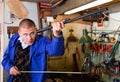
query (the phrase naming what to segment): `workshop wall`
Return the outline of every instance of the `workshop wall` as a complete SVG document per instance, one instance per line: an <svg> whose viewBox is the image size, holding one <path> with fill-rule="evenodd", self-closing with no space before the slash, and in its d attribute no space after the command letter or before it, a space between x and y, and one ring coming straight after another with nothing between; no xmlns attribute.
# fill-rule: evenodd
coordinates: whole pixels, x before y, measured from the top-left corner
<svg viewBox="0 0 120 82"><path fill-rule="evenodd" d="M112 31L119 31L120 29L118 29L120 25L120 19L119 15L120 17L120 12L116 12L114 13L110 13L108 17L109 18L109 22L108 20L106 25L102 24L104 25L100 27L98 27L98 25L95 21L93 24L93 29L100 33L105 32L107 33L112 32L114 33L112 33L108 35L111 37L115 37L116 41L118 38L119 32L115 32L117 33L114 32ZM115 82L113 80L117 79L120 80L120 79L119 75L114 76L110 76L110 75L104 73L104 75L102 79L104 80L102 81L109 82ZM104 61L104 59L101 59L102 56L106 54L101 54L103 55L99 54L92 54L95 56L92 56L92 61L95 65L96 64L100 63ZM120 47L119 47L115 55L116 60L120 60L120 53L119 55L120 52L119 51ZM105 43L108 45L110 44ZM109 51L108 54L110 54ZM114 46L114 43L113 44Z"/></svg>
<svg viewBox="0 0 120 82"><path fill-rule="evenodd" d="M98 32L110 32L118 30L118 28L120 25L120 17L119 19L120 12L113 12L115 13L110 13L108 17L108 21L106 21L102 24L104 25L99 27L97 22L93 22L93 27L92 25L93 30L98 30ZM115 34L113 33L114 34L109 34L112 36ZM117 36L116 37L117 39Z"/></svg>
<svg viewBox="0 0 120 82"><path fill-rule="evenodd" d="M77 72L81 71L82 63L83 63L83 59L84 55L81 50L81 43L80 45L79 41L83 33L82 32L83 29L87 29L89 32L91 28L91 24L90 22L86 22L82 20L78 20L67 24L65 24L65 28L61 31L63 31L63 35L65 40L64 42L65 46L65 52L63 56L57 57L53 56L55 57L48 57L48 70L59 71L65 71L72 72L77 71ZM81 16L78 14L75 14L71 15L58 15L56 19L53 21L60 21L65 19L66 18L71 18L69 19L75 18ZM78 51L81 53L79 54L73 55L76 53L76 48L78 48ZM68 41L68 38L71 38L72 36L73 40ZM74 59L74 55L75 57L78 59ZM71 32L72 30L72 34L71 36Z"/></svg>
<svg viewBox="0 0 120 82"><path fill-rule="evenodd" d="M65 41L64 40L65 48L65 52L63 56L61 57L48 57L48 70L61 71L67 71L72 72L76 71L74 70L75 68L79 70L75 70L78 72L81 71L81 68L83 61L84 54L82 53L80 52L82 52L81 49L81 44L79 42L80 38L82 35L82 30L86 28L89 32L91 26L89 25L82 24L78 23L68 23L70 24L66 24L64 29L63 30L63 34ZM75 40L72 40L68 42L67 40L70 36L70 30L73 30L73 33L72 33L75 38L73 39ZM76 48L78 48L78 50L80 53L81 54L76 54L76 56L74 56L78 59L76 60L74 60L73 57L74 53L76 53ZM74 61L77 61L77 66L78 68L75 67ZM74 39L76 38L76 40Z"/></svg>
<svg viewBox="0 0 120 82"><path fill-rule="evenodd" d="M83 21L79 21L81 22L73 23L66 24L64 30L63 28L63 33L65 40L65 47L67 43L67 39L70 35L70 31L72 28L73 32L72 32L74 36L75 37L79 40L77 41L72 41L69 43L67 48L65 48L65 52L63 56L61 57L55 57L49 58L48 66L48 70L61 71L76 71L75 67L77 67L74 64L73 54L76 52L76 47L78 47L79 48L80 56L77 55L79 54L76 55L78 67L77 71L81 71L81 67L82 69L81 64L83 63L82 61L85 54L82 53L81 48L81 43L80 45L79 41L82 35L82 30L86 28L89 32L90 30L91 25L87 24L86 25ZM100 33L103 32L107 32L105 33L109 32L116 31L120 25L120 20L119 15L120 17L120 12L115 12L117 13L110 13L108 17L109 17L109 19L106 24L106 20L103 25L99 27L97 22L94 22L92 27L94 31L95 30L98 30L96 31ZM101 79L105 82L113 82L113 80L117 78L118 79L120 80L120 78L117 76L109 76L108 74L104 74L104 77ZM103 61L104 60L100 60L100 55L94 54L93 55L95 56L92 56L92 62L95 64L97 64ZM116 58L118 58L119 60L120 56L118 52L117 51ZM92 37L93 36L92 38L95 39L96 36L93 33ZM116 37L117 40L118 33L117 33L115 37ZM109 35L111 36L115 35L113 34L115 33L111 34ZM79 56L81 58L79 61Z"/></svg>

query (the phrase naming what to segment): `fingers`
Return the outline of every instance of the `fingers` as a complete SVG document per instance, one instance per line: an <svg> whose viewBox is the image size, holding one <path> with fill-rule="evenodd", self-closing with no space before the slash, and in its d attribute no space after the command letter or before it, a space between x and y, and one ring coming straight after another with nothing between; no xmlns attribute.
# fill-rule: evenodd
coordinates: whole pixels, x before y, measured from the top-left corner
<svg viewBox="0 0 120 82"><path fill-rule="evenodd" d="M63 22L60 22L62 30L65 26Z"/></svg>
<svg viewBox="0 0 120 82"><path fill-rule="evenodd" d="M59 31L61 31L64 27L64 26L63 22L56 22L52 24L54 30Z"/></svg>
<svg viewBox="0 0 120 82"><path fill-rule="evenodd" d="M20 73L17 67L15 66L13 66L10 70L10 74L12 75L16 75L20 74Z"/></svg>
<svg viewBox="0 0 120 82"><path fill-rule="evenodd" d="M59 37L61 31L64 27L64 26L63 22L56 22L52 24L53 30L52 28L54 36Z"/></svg>
<svg viewBox="0 0 120 82"><path fill-rule="evenodd" d="M58 29L60 29L60 30L64 28L64 26L63 22L57 22Z"/></svg>

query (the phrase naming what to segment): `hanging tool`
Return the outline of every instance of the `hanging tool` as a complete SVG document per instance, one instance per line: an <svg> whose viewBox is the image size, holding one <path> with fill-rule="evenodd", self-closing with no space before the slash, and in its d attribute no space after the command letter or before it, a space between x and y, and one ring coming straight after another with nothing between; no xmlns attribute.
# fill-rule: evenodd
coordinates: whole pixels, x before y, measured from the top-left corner
<svg viewBox="0 0 120 82"><path fill-rule="evenodd" d="M67 19L63 20L63 23L66 24L80 19L93 15L99 13L104 12L108 10L108 8L103 8L98 10L97 10L90 13L86 14L82 16L77 17L72 19ZM51 24L50 26L44 28L36 31L39 33L40 32L46 31L52 28Z"/></svg>
<svg viewBox="0 0 120 82"><path fill-rule="evenodd" d="M115 37L120 28L120 24L118 28L116 32L115 30L113 37L110 38L111 43L115 43L116 41Z"/></svg>
<svg viewBox="0 0 120 82"><path fill-rule="evenodd" d="M118 40L117 41L113 46L112 50L111 50L109 58L111 58L111 59L115 57L116 52L119 46L120 40L120 33L118 36Z"/></svg>

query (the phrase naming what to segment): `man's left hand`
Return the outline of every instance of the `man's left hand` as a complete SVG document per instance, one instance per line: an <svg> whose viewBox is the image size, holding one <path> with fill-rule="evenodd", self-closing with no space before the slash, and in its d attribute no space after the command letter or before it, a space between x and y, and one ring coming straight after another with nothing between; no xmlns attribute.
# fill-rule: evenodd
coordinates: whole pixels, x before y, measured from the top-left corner
<svg viewBox="0 0 120 82"><path fill-rule="evenodd" d="M59 37L62 29L64 28L64 26L63 22L55 22L52 24L53 30L52 28L53 32L53 33L55 37Z"/></svg>

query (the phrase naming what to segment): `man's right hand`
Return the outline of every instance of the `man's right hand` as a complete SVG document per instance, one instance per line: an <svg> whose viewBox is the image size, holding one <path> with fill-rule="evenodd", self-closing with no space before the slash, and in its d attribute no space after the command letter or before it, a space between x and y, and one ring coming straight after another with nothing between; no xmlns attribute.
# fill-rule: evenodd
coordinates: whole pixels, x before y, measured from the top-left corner
<svg viewBox="0 0 120 82"><path fill-rule="evenodd" d="M12 66L14 67L11 67L10 72L11 75L16 75L20 74L20 73L17 67L16 66Z"/></svg>

